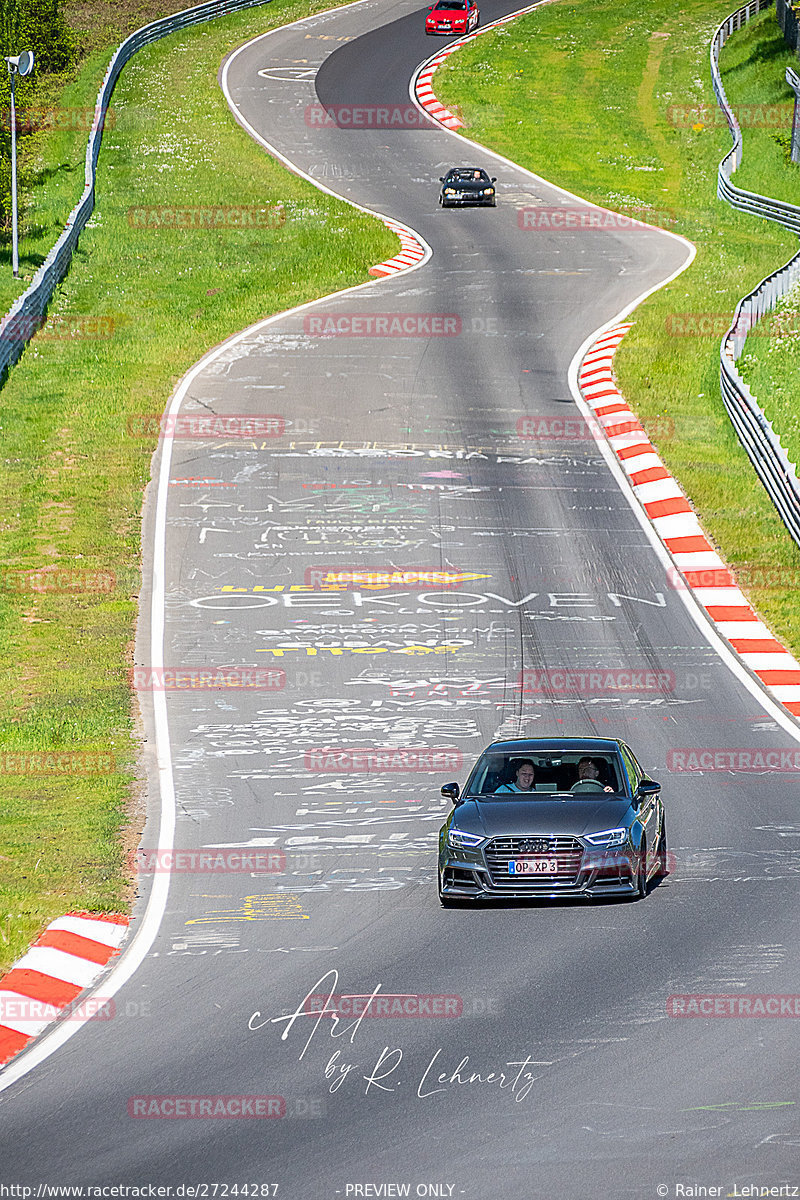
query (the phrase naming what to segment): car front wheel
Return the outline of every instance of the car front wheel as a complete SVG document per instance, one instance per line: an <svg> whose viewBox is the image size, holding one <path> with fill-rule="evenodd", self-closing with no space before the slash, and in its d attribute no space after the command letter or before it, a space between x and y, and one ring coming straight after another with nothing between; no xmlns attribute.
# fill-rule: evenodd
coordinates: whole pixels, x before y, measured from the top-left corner
<svg viewBox="0 0 800 1200"><path fill-rule="evenodd" d="M635 901L644 898L647 892L647 851L646 842L644 838L637 852L636 859L636 872L634 890L631 896L631 900Z"/></svg>

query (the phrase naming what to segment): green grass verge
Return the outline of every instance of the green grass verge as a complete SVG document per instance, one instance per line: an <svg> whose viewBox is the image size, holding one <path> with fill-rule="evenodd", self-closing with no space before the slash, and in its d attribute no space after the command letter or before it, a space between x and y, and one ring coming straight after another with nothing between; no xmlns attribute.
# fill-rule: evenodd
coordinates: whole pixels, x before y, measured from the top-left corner
<svg viewBox="0 0 800 1200"><path fill-rule="evenodd" d="M616 354L615 369L621 389L651 434L664 460L686 490L706 530L776 634L800 654L800 556L738 442L723 407L718 381L719 341L738 300L794 252L797 238L774 224L737 213L716 198L717 164L731 144L727 126L697 120L693 114L714 109L707 53L713 30L732 9L731 0L581 0L580 4L551 4L462 48L436 73L435 91L445 106L460 105L468 135L562 186L610 208L674 212L673 229L698 246L693 266L637 309L634 326ZM722 53L722 72L737 104L747 103L751 80L766 78L767 62L782 77L768 11L754 33L734 35ZM759 181L762 164L772 186L777 160L770 140L749 138L745 146L749 186ZM767 47L751 74L737 48L739 37ZM765 563L780 586L757 586ZM704 328L695 318L709 313L709 334L675 332Z"/></svg>
<svg viewBox="0 0 800 1200"><path fill-rule="evenodd" d="M800 318L800 286L796 286L777 307L774 313L759 322L748 336L745 352L738 364L740 371L779 435L791 461L800 464Z"/></svg>
<svg viewBox="0 0 800 1200"><path fill-rule="evenodd" d="M20 118L38 119L43 125L39 132L19 137L20 236L19 249L20 278L15 280L12 273L12 254L10 242L0 245L0 316L6 312L17 297L23 293L63 230L68 217L83 192L87 138L95 103L110 57L110 50L96 52L88 59L78 77L65 84L61 77L42 80L34 102L20 107Z"/></svg>
<svg viewBox="0 0 800 1200"><path fill-rule="evenodd" d="M786 66L797 68L796 54L788 49L769 10L735 37L726 49L726 91L739 116L743 132L743 162L734 179L738 186L800 206L800 164L791 164L791 125L794 97L785 79ZM739 363L740 371L782 439L793 462L800 460L800 287L779 305L774 315L759 323L747 340L746 352Z"/></svg>
<svg viewBox="0 0 800 1200"><path fill-rule="evenodd" d="M270 5L172 36L143 50L124 72L113 98L118 120L101 153L95 213L52 308L58 337L38 334L0 393L0 411L5 469L0 478L0 559L6 568L0 601L0 969L15 959L45 922L73 907L109 912L124 907L129 886L122 829L134 784L136 749L128 678L140 566L140 511L155 442L128 435L129 417L160 414L177 379L208 347L263 316L369 278L368 267L397 252L398 240L380 223L294 177L258 148L233 121L216 81L220 61L230 48L269 28L331 6L321 0L274 0ZM130 207L161 205L283 205L285 225L261 230L143 229L129 225ZM117 768L111 773L84 773L84 763L63 776L32 773L8 755L67 752L113 753ZM68 567L65 594L32 590L21 571ZM80 318L112 318L107 337L87 337ZM112 591L102 591L110 572L117 579Z"/></svg>
<svg viewBox="0 0 800 1200"><path fill-rule="evenodd" d="M784 41L773 10L769 9L738 32L724 47L721 58L726 94L742 128L743 159L733 181L738 187L795 204L800 204L800 164L791 163L791 129L794 95L785 79L786 67L797 69L797 54L789 49Z"/></svg>
<svg viewBox="0 0 800 1200"><path fill-rule="evenodd" d="M38 132L21 136L18 140L20 205L20 278L15 281L11 271L11 242L0 243L0 313L4 313L25 289L57 239L83 190L86 144L96 98L112 54L120 42L141 25L185 7L179 0L68 0L64 13L76 37L76 59L69 71L51 76L35 71L27 85L27 99L18 97L19 117L40 126Z"/></svg>

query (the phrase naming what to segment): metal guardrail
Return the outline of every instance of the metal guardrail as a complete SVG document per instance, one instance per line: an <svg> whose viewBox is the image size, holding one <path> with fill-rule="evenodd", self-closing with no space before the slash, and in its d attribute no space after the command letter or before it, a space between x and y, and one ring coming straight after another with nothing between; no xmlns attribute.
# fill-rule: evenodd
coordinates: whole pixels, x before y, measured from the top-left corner
<svg viewBox="0 0 800 1200"><path fill-rule="evenodd" d="M797 50L800 45L800 23L796 14L788 0L776 0L776 16L786 42L791 49Z"/></svg>
<svg viewBox="0 0 800 1200"><path fill-rule="evenodd" d="M270 0L207 0L207 2L150 23L137 30L118 47L111 60L97 98L85 159L85 185L81 198L70 214L63 232L36 273L29 287L15 302L0 323L0 380L19 358L26 344L44 321L47 309L57 286L68 270L78 239L94 209L96 172L104 128L105 117L115 85L124 67L138 50L166 35L219 16L268 3Z"/></svg>
<svg viewBox="0 0 800 1200"><path fill-rule="evenodd" d="M744 351L748 330L767 313L800 281L800 250L788 263L768 276L737 305L731 325L722 341L720 351L720 379L723 401L738 437L794 540L800 546L800 485L796 471L772 426L736 368L736 364ZM726 97L719 70L719 52L729 37L771 4L773 0L753 0L732 14L719 26L712 40L710 53L713 88L730 129L734 145L719 165L717 195L735 208L776 222L800 235L800 207L741 189L731 183L731 177L742 161L742 136L740 127Z"/></svg>

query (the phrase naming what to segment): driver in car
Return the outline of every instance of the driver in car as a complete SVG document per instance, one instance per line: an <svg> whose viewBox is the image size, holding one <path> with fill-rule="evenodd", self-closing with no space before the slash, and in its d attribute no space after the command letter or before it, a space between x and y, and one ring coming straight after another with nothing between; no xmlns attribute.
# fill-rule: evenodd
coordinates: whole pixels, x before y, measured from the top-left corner
<svg viewBox="0 0 800 1200"><path fill-rule="evenodd" d="M496 793L514 793L529 792L534 790L535 770L532 760L522 760L516 764L515 781L501 785L496 789Z"/></svg>
<svg viewBox="0 0 800 1200"><path fill-rule="evenodd" d="M579 760L577 765L578 773L578 779L571 790L579 788L579 785L585 781L598 781L598 788L606 792L613 792L613 788L607 785L600 784L600 770L595 760L588 756L585 756Z"/></svg>

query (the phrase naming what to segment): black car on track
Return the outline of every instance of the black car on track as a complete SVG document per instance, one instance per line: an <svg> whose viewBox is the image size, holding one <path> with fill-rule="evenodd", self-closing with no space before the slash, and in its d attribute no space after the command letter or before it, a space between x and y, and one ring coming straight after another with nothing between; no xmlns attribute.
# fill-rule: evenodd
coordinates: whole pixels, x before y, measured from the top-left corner
<svg viewBox="0 0 800 1200"><path fill-rule="evenodd" d="M626 896L637 900L646 894L649 880L667 872L666 824L659 784L649 778L628 746L615 738L543 738L495 742L488 746L472 771L462 793L457 782L444 785L442 794L451 798L454 808L439 834L439 899L444 907L484 899Z"/></svg>
<svg viewBox="0 0 800 1200"><path fill-rule="evenodd" d="M475 167L459 167L450 169L444 177L440 177L441 188L439 203L442 208L464 205L496 206L496 192L494 186L496 178L490 178L483 169Z"/></svg>

